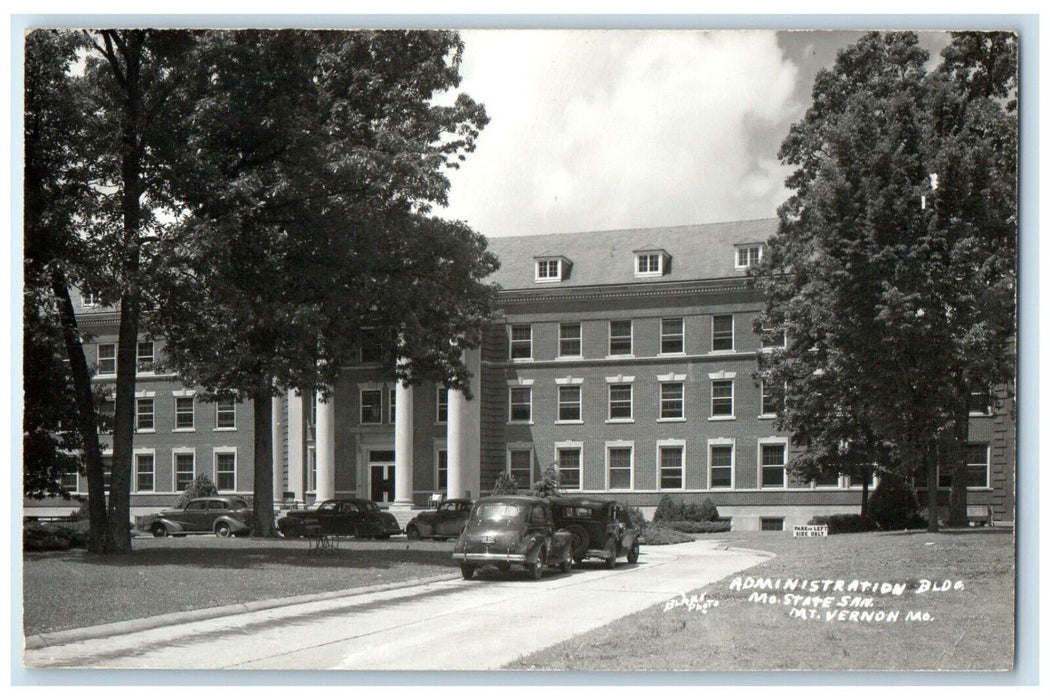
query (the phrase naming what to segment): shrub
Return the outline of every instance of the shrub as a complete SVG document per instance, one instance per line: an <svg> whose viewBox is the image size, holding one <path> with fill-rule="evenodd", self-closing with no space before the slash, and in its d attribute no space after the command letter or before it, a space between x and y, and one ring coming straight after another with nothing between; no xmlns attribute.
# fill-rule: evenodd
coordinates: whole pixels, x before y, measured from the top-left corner
<svg viewBox="0 0 1050 700"><path fill-rule="evenodd" d="M518 492L517 486L512 476L506 472L501 472L496 480L490 495L512 495Z"/></svg>
<svg viewBox="0 0 1050 700"><path fill-rule="evenodd" d="M663 526L684 533L710 533L727 532L731 530L731 520L704 521L680 520L660 523Z"/></svg>
<svg viewBox="0 0 1050 700"><path fill-rule="evenodd" d="M654 514L653 519L653 523L660 522L681 520L681 507L674 502L670 495L665 494L661 498Z"/></svg>
<svg viewBox="0 0 1050 700"><path fill-rule="evenodd" d="M648 526L640 536L639 540L641 544L648 545L667 545L693 541L694 537L654 522Z"/></svg>
<svg viewBox="0 0 1050 700"><path fill-rule="evenodd" d="M192 499L201 497L214 496L218 495L218 490L208 475L204 474L198 474L190 485L180 496L173 506L176 508L183 508Z"/></svg>
<svg viewBox="0 0 1050 700"><path fill-rule="evenodd" d="M68 523L43 523L31 521L24 524L23 533L23 551L60 551L75 548L86 548L88 532L86 522Z"/></svg>
<svg viewBox="0 0 1050 700"><path fill-rule="evenodd" d="M809 521L809 525L828 525L828 535L849 533L866 532L877 529L876 523L870 518L856 514L835 514L828 516L816 516Z"/></svg>
<svg viewBox="0 0 1050 700"><path fill-rule="evenodd" d="M559 496L559 477L557 464L553 464L544 471L541 479L533 484L531 488L526 494L543 498L547 498Z"/></svg>
<svg viewBox="0 0 1050 700"><path fill-rule="evenodd" d="M868 505L869 516L882 530L896 530L914 527L919 518L919 506L915 491L911 484L898 476L888 473L883 475L878 485L869 498Z"/></svg>

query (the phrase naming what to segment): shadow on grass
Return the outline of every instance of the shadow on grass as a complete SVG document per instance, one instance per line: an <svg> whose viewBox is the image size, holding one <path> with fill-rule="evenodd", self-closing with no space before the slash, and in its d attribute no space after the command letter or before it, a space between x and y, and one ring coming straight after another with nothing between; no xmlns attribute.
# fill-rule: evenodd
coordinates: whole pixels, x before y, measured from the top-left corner
<svg viewBox="0 0 1050 700"><path fill-rule="evenodd" d="M24 559L28 561L59 558L73 560L82 565L109 567L191 566L208 569L249 569L267 566L286 566L325 569L389 568L406 564L417 564L457 568L448 552L406 549L365 550L345 548L315 552L305 548L272 548L262 546L231 549L219 548L171 548L138 550L127 555L99 556L73 551L58 553L26 553Z"/></svg>
<svg viewBox="0 0 1050 700"><path fill-rule="evenodd" d="M990 527L968 528L942 528L937 532L931 533L926 530L912 530L888 531L873 533L883 536L918 536L941 535L949 536L968 535L1000 535L1013 533L1013 528L1004 526L988 526Z"/></svg>

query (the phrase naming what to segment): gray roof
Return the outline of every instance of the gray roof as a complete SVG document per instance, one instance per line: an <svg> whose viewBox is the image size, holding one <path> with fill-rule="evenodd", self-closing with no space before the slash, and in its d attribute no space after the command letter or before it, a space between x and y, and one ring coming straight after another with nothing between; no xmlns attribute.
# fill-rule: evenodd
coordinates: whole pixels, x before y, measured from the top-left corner
<svg viewBox="0 0 1050 700"><path fill-rule="evenodd" d="M488 238L489 249L499 257L501 267L490 279L506 289L528 289L634 283L689 281L742 276L745 272L735 269L735 247L740 244L763 243L776 232L777 219L757 219L746 221L653 228ZM669 271L661 277L635 277L635 250L663 249L672 257ZM552 283L536 283L535 278L535 257L563 256L573 262L569 279Z"/></svg>

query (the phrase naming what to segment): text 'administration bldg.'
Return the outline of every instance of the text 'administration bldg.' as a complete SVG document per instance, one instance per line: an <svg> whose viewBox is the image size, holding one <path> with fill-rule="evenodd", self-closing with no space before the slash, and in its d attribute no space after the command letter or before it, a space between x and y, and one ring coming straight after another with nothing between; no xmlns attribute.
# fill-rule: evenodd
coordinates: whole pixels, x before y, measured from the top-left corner
<svg viewBox="0 0 1050 700"><path fill-rule="evenodd" d="M755 381L756 356L764 350L752 324L764 301L746 272L762 256L763 242L775 233L775 219L635 230L491 238L488 243L502 265L492 280L500 285L501 320L487 330L481 349L466 353L473 377L473 400L431 384L402 388L365 351L360 363L347 369L327 404L292 393L274 401L274 493L299 502L358 495L395 508L424 505L433 494L474 498L489 492L500 472L509 472L520 487L532 483L551 464L558 463L562 491L611 495L650 512L664 494L695 503L709 496L735 529L780 529L807 522L813 515L859 511L861 485L845 477L801 484L786 471L793 449L788 435L776 429L777 395ZM133 508L139 513L169 505L196 473L208 473L223 492L252 492L252 417L250 404L205 404L173 377L146 373L138 377L139 429L135 441ZM995 521L1014 521L1014 426L1008 410L991 412L985 399L972 414L969 447L970 503L991 505ZM112 381L116 314L88 308L80 316L97 336L87 355L99 363L99 381ZM140 367L148 370L153 353L162 353L162 340L140 342ZM946 503L949 480L945 477L940 502Z"/></svg>

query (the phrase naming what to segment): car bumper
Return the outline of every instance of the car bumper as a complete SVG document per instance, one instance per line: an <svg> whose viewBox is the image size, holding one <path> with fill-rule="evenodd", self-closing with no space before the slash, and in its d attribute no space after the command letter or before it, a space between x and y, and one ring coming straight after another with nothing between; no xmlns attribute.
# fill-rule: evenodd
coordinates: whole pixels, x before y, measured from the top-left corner
<svg viewBox="0 0 1050 700"><path fill-rule="evenodd" d="M519 564L524 564L526 560L526 556L522 554L502 553L489 552L479 553L472 553L454 552L452 556L455 561L468 564L506 563Z"/></svg>

